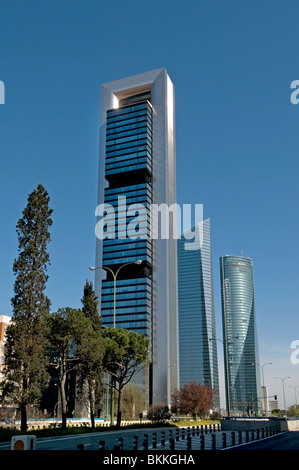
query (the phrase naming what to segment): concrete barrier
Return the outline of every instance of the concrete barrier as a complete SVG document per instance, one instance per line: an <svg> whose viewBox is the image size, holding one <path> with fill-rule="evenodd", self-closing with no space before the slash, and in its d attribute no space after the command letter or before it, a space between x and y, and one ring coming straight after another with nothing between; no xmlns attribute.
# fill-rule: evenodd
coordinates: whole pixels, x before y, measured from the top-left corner
<svg viewBox="0 0 299 470"><path fill-rule="evenodd" d="M280 418L280 425L281 431L299 431L299 419L286 418L282 418L281 420Z"/></svg>
<svg viewBox="0 0 299 470"><path fill-rule="evenodd" d="M232 418L226 418L221 421L221 431L248 431L265 428L271 425L269 418Z"/></svg>
<svg viewBox="0 0 299 470"><path fill-rule="evenodd" d="M278 432L291 431L299 431L299 418L275 418L271 417L267 418L241 418L234 417L230 418L225 418L221 420L221 431L251 431L260 430L264 429L265 431L271 427L278 427Z"/></svg>

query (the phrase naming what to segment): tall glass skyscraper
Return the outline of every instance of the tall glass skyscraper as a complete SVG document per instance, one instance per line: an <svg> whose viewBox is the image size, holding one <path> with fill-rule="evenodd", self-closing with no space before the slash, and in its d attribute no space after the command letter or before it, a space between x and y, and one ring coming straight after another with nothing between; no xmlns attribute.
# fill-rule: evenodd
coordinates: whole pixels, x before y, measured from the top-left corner
<svg viewBox="0 0 299 470"><path fill-rule="evenodd" d="M250 258L241 256L225 256L220 258L221 291L222 305L223 333L227 410L230 415L246 414L252 410L258 412L260 397L257 393L261 390L260 379L257 334L255 301L253 262Z"/></svg>
<svg viewBox="0 0 299 470"><path fill-rule="evenodd" d="M150 339L151 363L143 387L148 397L148 404L160 402L171 403L171 394L178 386L178 333L177 290L177 241L173 238L171 225L169 239L152 238L150 213L151 205L169 205L176 203L174 87L165 69L160 69L101 85L99 180L98 205L96 214L99 218L97 224L105 225L105 236L99 236L97 230L96 267L106 267L96 270L95 285L100 304L103 326L129 329L146 335ZM113 276L110 270L117 274L115 293Z"/></svg>
<svg viewBox="0 0 299 470"><path fill-rule="evenodd" d="M215 408L219 408L219 393L217 347L216 341L210 341L215 338L216 333L212 261L211 251L210 218L202 222L198 232L202 239L195 251L186 249L188 242L184 234L178 241L178 289L179 311L179 345L180 367L180 388L190 382L195 382L208 385L215 390L214 403Z"/></svg>

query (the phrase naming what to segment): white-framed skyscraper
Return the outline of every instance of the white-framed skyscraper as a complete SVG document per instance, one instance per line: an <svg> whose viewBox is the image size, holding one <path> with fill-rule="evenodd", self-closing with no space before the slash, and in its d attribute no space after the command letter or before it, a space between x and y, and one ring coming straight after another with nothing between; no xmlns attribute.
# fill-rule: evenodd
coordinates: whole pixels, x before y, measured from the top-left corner
<svg viewBox="0 0 299 470"><path fill-rule="evenodd" d="M194 382L210 386L214 391L214 408L220 408L219 393L219 384L216 332L214 294L210 226L210 219L206 219L198 225L198 233L200 237L197 248L190 250L186 249L189 243L183 235L187 235L187 240L190 239L190 232L182 235L178 242L178 294L179 316L179 346L180 368L180 388L190 382Z"/></svg>
<svg viewBox="0 0 299 470"><path fill-rule="evenodd" d="M103 239L97 237L96 250L96 267L106 266L114 270L121 268L116 282L115 311L115 326L145 334L150 339L151 359L147 381L143 386L148 396L148 404L160 402L170 404L172 392L178 387L178 322L177 299L177 241L173 237L171 224L168 239L152 239L150 227L150 206L153 204L170 206L176 202L175 125L175 110L174 87L165 69L160 69L103 84L101 88L100 127L100 145L98 187L98 208L108 204L113 207L118 218L115 227L115 237ZM95 288L100 304L103 326L113 326L113 281L107 269L96 269L95 274ZM140 237L132 238L127 230L130 222L134 219L134 214L127 212L132 204L140 204L147 209L144 222L140 228ZM143 262L138 265L133 263L138 260Z"/></svg>

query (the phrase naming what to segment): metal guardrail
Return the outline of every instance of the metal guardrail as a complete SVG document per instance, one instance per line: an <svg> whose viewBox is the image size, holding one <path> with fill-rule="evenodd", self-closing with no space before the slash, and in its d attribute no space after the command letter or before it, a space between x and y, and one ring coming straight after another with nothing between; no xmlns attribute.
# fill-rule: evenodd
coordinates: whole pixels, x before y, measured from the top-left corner
<svg viewBox="0 0 299 470"><path fill-rule="evenodd" d="M135 435L133 439L133 445L130 450L141 450L146 451L151 450L163 450L178 451L183 450L187 451L194 450L222 450L258 440L264 439L278 434L282 432L279 425L266 426L259 429L243 431L228 431L222 432L219 425L215 426L204 425L184 428L178 428L175 430L156 432L152 433L151 440L146 432L140 442L138 435ZM122 450L129 447L131 443L125 446L126 443L124 438L118 438L118 442L110 448L106 444L104 440L99 441L99 450ZM84 446L80 443L77 450L84 450Z"/></svg>

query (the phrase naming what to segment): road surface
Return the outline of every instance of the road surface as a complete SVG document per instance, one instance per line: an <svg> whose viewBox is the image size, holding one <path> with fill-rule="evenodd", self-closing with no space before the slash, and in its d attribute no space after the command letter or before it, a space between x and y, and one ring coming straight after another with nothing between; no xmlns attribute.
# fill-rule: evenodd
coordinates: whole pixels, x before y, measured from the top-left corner
<svg viewBox="0 0 299 470"><path fill-rule="evenodd" d="M299 431L293 431L291 432L285 432L281 434L268 438L239 446L229 450L280 450L299 450Z"/></svg>

